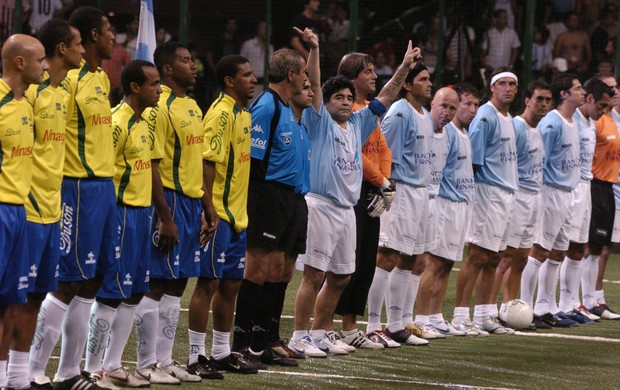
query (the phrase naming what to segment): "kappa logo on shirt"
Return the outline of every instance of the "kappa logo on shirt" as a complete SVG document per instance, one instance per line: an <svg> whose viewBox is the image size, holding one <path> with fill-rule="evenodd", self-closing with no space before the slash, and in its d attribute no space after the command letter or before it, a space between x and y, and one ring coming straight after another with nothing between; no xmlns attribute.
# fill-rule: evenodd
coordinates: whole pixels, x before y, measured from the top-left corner
<svg viewBox="0 0 620 390"><path fill-rule="evenodd" d="M251 131L253 132L260 133L264 133L264 132L262 128L259 124L256 124L252 127Z"/></svg>
<svg viewBox="0 0 620 390"><path fill-rule="evenodd" d="M398 112L394 115L397 117L402 118L404 117L402 113L403 112Z"/></svg>

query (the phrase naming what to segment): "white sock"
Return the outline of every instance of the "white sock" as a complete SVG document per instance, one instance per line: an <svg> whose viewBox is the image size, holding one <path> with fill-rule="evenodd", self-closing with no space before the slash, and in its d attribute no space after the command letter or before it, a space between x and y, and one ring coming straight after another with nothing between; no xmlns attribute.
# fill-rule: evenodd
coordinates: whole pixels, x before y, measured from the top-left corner
<svg viewBox="0 0 620 390"><path fill-rule="evenodd" d="M485 312L487 316L494 317L498 317L498 308L496 304L489 304L485 305L482 306L485 306Z"/></svg>
<svg viewBox="0 0 620 390"><path fill-rule="evenodd" d="M429 317L430 322L433 324L440 324L445 322L445 320L442 313L434 313L436 314L431 314Z"/></svg>
<svg viewBox="0 0 620 390"><path fill-rule="evenodd" d="M534 306L534 293L538 279L539 271L542 263L533 257L529 256L527 263L522 273L520 286L521 298L532 307Z"/></svg>
<svg viewBox="0 0 620 390"><path fill-rule="evenodd" d="M7 386L7 361L5 360L0 360L0 388L6 388Z"/></svg>
<svg viewBox="0 0 620 390"><path fill-rule="evenodd" d="M381 312L386 293L386 290L390 273L376 266L372 283L368 293L368 322L366 331L369 333L373 332L381 327Z"/></svg>
<svg viewBox="0 0 620 390"><path fill-rule="evenodd" d="M426 315L419 315L419 314L415 316L415 320L414 323L419 326L423 326L429 324L430 324L430 316Z"/></svg>
<svg viewBox="0 0 620 390"><path fill-rule="evenodd" d="M230 332L224 332L213 330L212 356L216 359L222 359L226 357L231 354L230 345Z"/></svg>
<svg viewBox="0 0 620 390"><path fill-rule="evenodd" d="M117 309L116 316L112 325L109 341L104 356L103 364L102 366L104 370L109 371L122 367L121 359L130 334L132 330L134 321L134 317L137 309L137 305L130 305L122 302Z"/></svg>
<svg viewBox="0 0 620 390"><path fill-rule="evenodd" d="M410 289L410 284L412 280L410 277L412 271L404 270L395 267L390 274L388 281L388 293L386 309L387 309L387 327L389 331L394 332L403 329L402 318L404 311L403 309L406 296Z"/></svg>
<svg viewBox="0 0 620 390"><path fill-rule="evenodd" d="M189 353L188 364L192 364L198 361L199 354L200 355L206 356L205 348L206 334L207 333L197 332L190 329L188 330L189 340Z"/></svg>
<svg viewBox="0 0 620 390"><path fill-rule="evenodd" d="M455 307L454 309L453 320L456 322L460 322L466 320L470 320L470 314L469 307Z"/></svg>
<svg viewBox="0 0 620 390"><path fill-rule="evenodd" d="M555 310L557 305L555 302L555 288L557 288L557 283L559 267L559 262L547 259L540 268L536 303L534 309L534 313L539 316L541 316L548 312L555 314L558 310Z"/></svg>
<svg viewBox="0 0 620 390"><path fill-rule="evenodd" d="M561 261L548 260L548 264L549 270L553 271L552 283L551 288L548 292L549 294L549 308L553 314L559 312L559 309L557 301L557 293L559 281L559 273Z"/></svg>
<svg viewBox="0 0 620 390"><path fill-rule="evenodd" d="M600 305L601 304L606 304L606 303L604 295L604 290L595 290L594 296L596 300L596 303Z"/></svg>
<svg viewBox="0 0 620 390"><path fill-rule="evenodd" d="M595 295L596 277L597 279L598 270L599 256L591 255L582 260L581 265L581 277L582 299L583 305L587 308L591 308L597 305Z"/></svg>
<svg viewBox="0 0 620 390"><path fill-rule="evenodd" d="M413 311L419 287L421 276L409 273L410 281L410 286L407 292L404 302L402 319L403 327L408 327L414 323L413 318Z"/></svg>
<svg viewBox="0 0 620 390"><path fill-rule="evenodd" d="M137 335L137 365L138 369L143 369L150 365L157 363L156 352L156 337L159 319L159 302L150 298L145 296L138 306L134 317L136 325Z"/></svg>
<svg viewBox="0 0 620 390"><path fill-rule="evenodd" d="M164 368L172 364L172 353L180 311L180 305L181 297L178 297L164 294L159 303L159 322L157 331L156 342L157 342L156 351L157 360Z"/></svg>
<svg viewBox="0 0 620 390"><path fill-rule="evenodd" d="M475 305L474 308L474 321L480 323L482 323L487 318L488 314L487 315L486 305Z"/></svg>
<svg viewBox="0 0 620 390"><path fill-rule="evenodd" d="M45 373L50 356L57 343L60 336L63 320L68 306L48 293L46 297L43 301L38 314L36 328L32 343L30 348L28 374L28 380L31 381L36 377L45 375Z"/></svg>
<svg viewBox="0 0 620 390"><path fill-rule="evenodd" d="M580 265L581 261L576 260L565 257L565 258L560 267L560 291L559 310L563 312L568 313L575 308L575 302L577 299L580 277Z"/></svg>
<svg viewBox="0 0 620 390"><path fill-rule="evenodd" d="M103 356L110 336L111 327L116 315L117 309L95 301L91 308L88 338L88 342L86 350L85 370L92 373L102 371Z"/></svg>
<svg viewBox="0 0 620 390"><path fill-rule="evenodd" d="M30 382L28 379L28 352L21 352L13 350L9 350L9 361L7 369L7 387L15 389L25 389L30 387Z"/></svg>
<svg viewBox="0 0 620 390"><path fill-rule="evenodd" d="M313 342L317 343L321 341L325 336L326 332L324 329L318 329L316 330L310 330L309 333L310 336L313 341Z"/></svg>
<svg viewBox="0 0 620 390"><path fill-rule="evenodd" d="M57 374L60 378L68 379L81 374L80 368L81 362L88 336L90 310L94 300L84 298L79 296L75 296L70 303L63 324L61 348L60 359L58 367Z"/></svg>
<svg viewBox="0 0 620 390"><path fill-rule="evenodd" d="M307 330L294 330L291 339L294 340L298 340L310 334L309 333Z"/></svg>

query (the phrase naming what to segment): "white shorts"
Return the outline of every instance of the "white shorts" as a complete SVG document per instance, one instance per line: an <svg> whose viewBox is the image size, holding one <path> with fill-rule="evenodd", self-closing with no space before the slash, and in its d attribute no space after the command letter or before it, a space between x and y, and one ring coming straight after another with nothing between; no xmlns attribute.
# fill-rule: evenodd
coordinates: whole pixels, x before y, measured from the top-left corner
<svg viewBox="0 0 620 390"><path fill-rule="evenodd" d="M540 203L540 192L537 192L522 188L515 194L515 202L514 211L509 225L509 229L507 245L513 248L531 248L534 242L538 229L538 218Z"/></svg>
<svg viewBox="0 0 620 390"><path fill-rule="evenodd" d="M428 207L429 199L427 187L413 187L403 183L398 183L396 187L396 195L389 211L384 212L381 216L381 224L379 240L379 247L389 248L400 252L407 255L416 255L424 253L425 229L428 220Z"/></svg>
<svg viewBox="0 0 620 390"><path fill-rule="evenodd" d="M590 181L580 181L577 187L572 192L572 202L570 214L571 230L569 236L570 241L578 243L587 243L589 239L590 220L592 211Z"/></svg>
<svg viewBox="0 0 620 390"><path fill-rule="evenodd" d="M436 247L438 238L438 224L437 205L437 201L438 197L429 198L428 212L428 216L427 223L425 229L425 235L424 252L430 252Z"/></svg>
<svg viewBox="0 0 620 390"><path fill-rule="evenodd" d="M439 196L436 200L435 212L437 224L436 245L434 249L429 252L434 255L449 260L458 261L462 261L463 255L463 251L469 225L471 219L472 205L466 202L456 202Z"/></svg>
<svg viewBox="0 0 620 390"><path fill-rule="evenodd" d="M613 230L611 239L612 243L620 243L620 209L616 209L615 212L615 216Z"/></svg>
<svg viewBox="0 0 620 390"><path fill-rule="evenodd" d="M554 249L564 251L568 249L569 245L569 235L571 230L570 213L570 209L573 197L572 191L567 191L552 187L543 184L543 188L541 192L541 197L539 219L539 227L535 243L547 250Z"/></svg>
<svg viewBox="0 0 620 390"><path fill-rule="evenodd" d="M501 188L483 183L475 183L475 193L471 221L469 230L468 241L476 245L494 252L499 252L507 248L508 226L512 215L515 195Z"/></svg>
<svg viewBox="0 0 620 390"><path fill-rule="evenodd" d="M308 208L308 228L306 246L306 253L299 255L298 261L305 265L310 266L325 272L331 272L335 274L352 274L355 270L356 222L354 211L352 207L341 207L336 205L330 200L313 194L305 196Z"/></svg>

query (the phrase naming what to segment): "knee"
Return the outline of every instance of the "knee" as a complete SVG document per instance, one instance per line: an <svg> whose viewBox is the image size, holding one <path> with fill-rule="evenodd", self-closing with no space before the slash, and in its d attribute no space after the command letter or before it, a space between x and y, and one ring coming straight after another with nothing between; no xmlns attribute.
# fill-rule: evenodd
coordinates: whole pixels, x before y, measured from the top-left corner
<svg viewBox="0 0 620 390"><path fill-rule="evenodd" d="M315 291L319 291L325 279L325 273L308 266L305 266L303 271L302 282L308 286Z"/></svg>

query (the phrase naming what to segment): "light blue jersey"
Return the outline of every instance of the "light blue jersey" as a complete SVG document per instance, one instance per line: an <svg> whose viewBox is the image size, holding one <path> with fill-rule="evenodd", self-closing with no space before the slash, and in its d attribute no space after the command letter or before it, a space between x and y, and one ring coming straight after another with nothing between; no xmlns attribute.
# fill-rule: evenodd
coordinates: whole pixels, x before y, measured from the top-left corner
<svg viewBox="0 0 620 390"><path fill-rule="evenodd" d="M431 139L431 153L430 176L430 181L428 188L429 197L433 198L437 196L439 192L439 188L442 178L442 174L446 163L448 151L448 140L443 131L440 133L434 132Z"/></svg>
<svg viewBox="0 0 620 390"><path fill-rule="evenodd" d="M353 113L347 123L345 129L341 128L332 118L322 103L320 112L316 112L314 108L305 109L302 116L302 123L308 130L310 141L310 192L329 199L339 206L352 207L356 205L360 194L362 179L362 146L376 127L378 119L368 106Z"/></svg>
<svg viewBox="0 0 620 390"><path fill-rule="evenodd" d="M439 196L457 202L463 202L472 203L474 196L474 176L472 164L472 153L471 144L467 134L457 128L451 121L443 130L447 140L448 150L447 158L443 173L441 183L439 189Z"/></svg>
<svg viewBox="0 0 620 390"><path fill-rule="evenodd" d="M518 116L513 119L518 159L518 177L519 187L533 191L538 192L542 189L543 179L544 147L541 134L538 128L532 128L522 117Z"/></svg>
<svg viewBox="0 0 620 390"><path fill-rule="evenodd" d="M427 187L430 181L430 165L431 161L430 148L433 126L429 112L423 106L421 115L404 97L393 104L381 122L381 128L392 155L392 168L391 177L394 181L405 183L414 187Z"/></svg>
<svg viewBox="0 0 620 390"><path fill-rule="evenodd" d="M573 121L577 124L579 137L581 170L580 171L581 180L585 180L589 181L593 179L592 169L592 165L596 143L596 131L595 122L590 118L586 118L581 112L578 107L573 115Z"/></svg>
<svg viewBox="0 0 620 390"><path fill-rule="evenodd" d="M543 140L545 152L544 173L543 175L545 184L567 191L572 191L578 184L580 180L580 157L579 138L577 126L575 122L570 123L565 120L557 110L553 110L540 120L538 127L540 130Z"/></svg>
<svg viewBox="0 0 620 390"><path fill-rule="evenodd" d="M502 188L511 193L517 191L518 187L517 154L513 123L510 114L503 116L490 101L479 108L469 128L469 136L472 147L472 163L479 166L475 174L475 181Z"/></svg>

